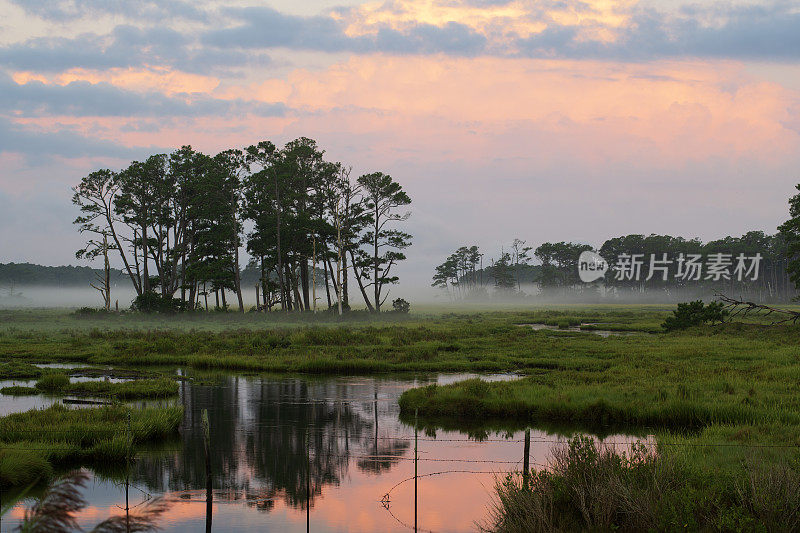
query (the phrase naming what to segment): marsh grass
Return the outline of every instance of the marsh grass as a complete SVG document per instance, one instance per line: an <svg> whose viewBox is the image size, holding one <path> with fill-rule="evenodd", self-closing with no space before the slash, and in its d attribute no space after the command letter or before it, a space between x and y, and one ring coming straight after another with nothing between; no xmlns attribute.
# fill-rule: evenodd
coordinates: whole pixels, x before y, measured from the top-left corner
<svg viewBox="0 0 800 533"><path fill-rule="evenodd" d="M151 408L135 410L119 405L85 409L70 409L57 404L46 409L36 410L13 414L0 418L0 485L12 485L29 484L45 474L51 473L54 467L89 465L95 462L106 463L123 461L128 453L128 417L130 413L131 440L134 445L175 436L184 410L180 407Z"/></svg>
<svg viewBox="0 0 800 533"><path fill-rule="evenodd" d="M60 392L70 386L70 379L66 374L58 372L52 372L43 375L36 383L35 388L44 392Z"/></svg>
<svg viewBox="0 0 800 533"><path fill-rule="evenodd" d="M106 397L121 400L167 398L178 395L178 384L171 378L157 378L155 379L146 379L118 382L96 381L78 382L72 383L60 390L62 394L81 395L97 397Z"/></svg>
<svg viewBox="0 0 800 533"><path fill-rule="evenodd" d="M104 380L98 381L71 382L69 375L73 373L84 375L108 375L110 371L104 370L100 371L93 369L82 369L77 371L50 371L42 375L36 383L34 388L18 386L6 387L0 390L4 394L21 396L40 393L62 395L73 395L103 397L121 400L165 398L173 397L178 394L178 385L173 377L165 377L139 378L139 376L148 374L130 371L119 373L125 376L133 376L134 379L118 382Z"/></svg>
<svg viewBox="0 0 800 533"><path fill-rule="evenodd" d="M12 396L26 396L37 395L41 393L41 391L35 387L19 386L10 386L6 387L0 388L0 394Z"/></svg>
<svg viewBox="0 0 800 533"><path fill-rule="evenodd" d="M42 369L33 365L16 361L12 361L8 363L0 364L0 379L4 380L15 379L32 379L40 377L42 374Z"/></svg>
<svg viewBox="0 0 800 533"><path fill-rule="evenodd" d="M660 460L653 470L635 470L643 474L666 468L659 486L668 486L670 468L683 483L669 512L661 507L642 507L655 492L637 495L640 515L662 519L647 528L666 529L670 519L700 530L699 524L717 524L711 529L747 529L746 517L770 517L770 502L786 491L765 500L748 495L749 451L769 445L760 459L767 469L786 460L793 469L800 444L800 326L770 327L756 317L751 322L700 327L664 334L659 327L673 306L563 306L557 309L436 313L402 317L364 317L338 322L326 317L302 317L225 313L169 319L117 315L98 320L37 312L0 313L7 326L0 337L0 362L59 361L141 368L165 365L207 370L315 374L364 374L380 372L516 372L526 377L517 381L486 383L479 380L409 390L400 397L401 417L418 410L421 419L453 421L458 427L487 426L576 426L604 434L616 429L657 434ZM602 337L586 332L533 330L522 325L533 323L618 331L648 332L652 335ZM94 456L115 456L124 445L112 438L92 446ZM586 508L595 524L604 524L608 515ZM67 444L60 454L68 456L76 445ZM535 504L548 509L545 500Z"/></svg>
<svg viewBox="0 0 800 533"><path fill-rule="evenodd" d="M602 531L670 531L680 529L695 531L796 531L800 525L800 471L783 460L776 461L752 454L747 461L747 472L734 477L722 475L710 478L699 473L678 454L654 453L634 444L629 452L620 454L612 448L597 444L589 437L577 437L552 451L549 468L531 472L527 479L520 473L498 477L488 519L479 526L483 531L507 532Z"/></svg>

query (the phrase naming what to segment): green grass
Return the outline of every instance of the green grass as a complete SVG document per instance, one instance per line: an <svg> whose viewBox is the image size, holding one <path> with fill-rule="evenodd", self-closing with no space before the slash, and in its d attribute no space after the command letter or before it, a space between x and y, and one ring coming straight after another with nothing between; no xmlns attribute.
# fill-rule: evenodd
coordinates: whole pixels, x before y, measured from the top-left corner
<svg viewBox="0 0 800 533"><path fill-rule="evenodd" d="M31 379L40 377L43 374L42 369L33 365L15 361L13 361L8 363L0 364L0 379L4 380L15 379Z"/></svg>
<svg viewBox="0 0 800 533"><path fill-rule="evenodd" d="M47 476L57 467L103 464L124 461L128 450L128 434L134 446L174 436L181 421L183 411L181 407L152 408L136 410L121 406L113 406L84 409L69 409L57 404L49 408L13 414L0 418L0 485L7 486L27 485ZM128 414L132 431L128 432Z"/></svg>
<svg viewBox="0 0 800 533"><path fill-rule="evenodd" d="M38 395L42 391L34 387L20 386L9 386L7 387L0 388L0 394L12 396L23 396Z"/></svg>
<svg viewBox="0 0 800 533"><path fill-rule="evenodd" d="M156 379L146 379L118 382L94 381L71 383L60 391L65 394L101 397L108 397L121 400L169 398L178 395L178 384L171 378L158 378Z"/></svg>
<svg viewBox="0 0 800 533"><path fill-rule="evenodd" d="M59 315L56 321L67 327L54 330L33 320L33 312L7 315L9 327L0 338L0 361L42 361L131 366L166 365L200 368L273 372L362 373L396 371L523 371L546 364L531 355L548 333L535 334L521 324L550 320L563 320L578 324L604 319L603 329L648 331L668 313L668 309L648 310L642 318L628 308L586 309L564 318L563 311L521 311L513 313L486 312L469 314L392 316L339 323L310 318L293 322L283 315L237 315L233 313L188 318L162 319L157 329L142 329L151 319L134 316L116 317L105 323L89 322L67 315ZM50 314L42 311L41 322L48 323ZM197 329L186 329L188 323Z"/></svg>
<svg viewBox="0 0 800 533"><path fill-rule="evenodd" d="M41 377L36 383L35 390L49 394L93 396L98 397L106 397L121 400L167 398L178 395L178 385L175 380L167 377L140 379L119 382L101 381L93 381L71 382L68 376L62 373L49 373ZM27 387L20 387L18 392L22 392Z"/></svg>
<svg viewBox="0 0 800 533"><path fill-rule="evenodd" d="M37 381L35 387L39 390L45 392L62 392L70 386L70 379L66 374L54 372L45 374Z"/></svg>
<svg viewBox="0 0 800 533"><path fill-rule="evenodd" d="M800 338L800 327L767 328L757 325L730 324L678 333L647 336L601 338L579 334L575 336L539 336L536 349L532 351L526 378L516 381L488 384L474 380L443 387L432 386L407 392L399 399L403 412L417 411L427 416L516 418L526 422L572 422L584 425L638 426L695 429L714 423L800 423L800 352L797 348ZM533 369L533 360L540 364Z"/></svg>
<svg viewBox="0 0 800 533"><path fill-rule="evenodd" d="M553 451L549 469L532 470L527 476L512 474L497 479L495 499L483 529L499 533L530 531L674 531L680 529L694 531L797 531L800 527L800 470L797 463L756 453L750 455L739 465L740 475L732 478L725 472L715 471L710 475L698 472L697 465L676 454L653 453L642 445L623 452L596 444L591 438L577 437Z"/></svg>
<svg viewBox="0 0 800 533"><path fill-rule="evenodd" d="M103 381L82 381L71 382L68 373L77 373L82 375L99 376L108 375L110 371L95 369L82 369L73 371L49 370L38 379L34 387L20 386L10 386L0 389L0 393L15 396L33 395L43 393L48 394L105 397L120 400L167 398L178 395L178 385L174 378L161 376L144 378L143 376L152 375L141 372L111 372L112 375L118 374L134 378L129 380L119 382Z"/></svg>

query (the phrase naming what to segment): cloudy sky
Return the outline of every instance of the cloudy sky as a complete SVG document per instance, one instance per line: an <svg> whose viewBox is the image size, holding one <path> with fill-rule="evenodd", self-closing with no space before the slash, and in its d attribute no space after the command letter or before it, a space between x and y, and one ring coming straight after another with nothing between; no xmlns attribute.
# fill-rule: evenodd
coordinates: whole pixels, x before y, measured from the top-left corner
<svg viewBox="0 0 800 533"><path fill-rule="evenodd" d="M89 171L102 167L121 168L131 160L186 144L210 153L267 139L280 144L302 135L315 138L330 158L353 165L355 173L384 170L401 182L415 201L409 227L416 239L401 273L409 283L427 285L432 267L459 245L478 243L490 257L516 236L533 244L564 239L600 245L606 238L629 233L663 233L708 239L759 229L772 232L786 216L786 201L800 177L800 8L796 1L570 0L302 0L244 1L234 0L0 0L0 262L72 263L80 240L71 223L70 187Z"/></svg>

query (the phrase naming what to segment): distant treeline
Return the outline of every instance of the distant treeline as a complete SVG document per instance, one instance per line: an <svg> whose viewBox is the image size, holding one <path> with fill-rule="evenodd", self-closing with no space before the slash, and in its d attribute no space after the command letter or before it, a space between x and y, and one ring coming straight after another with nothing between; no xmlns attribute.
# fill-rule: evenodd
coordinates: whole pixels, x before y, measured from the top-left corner
<svg viewBox="0 0 800 533"><path fill-rule="evenodd" d="M641 293L647 291L659 290L665 293L678 292L704 295L719 292L753 299L787 301L797 296L795 285L789 277L790 251L786 238L780 233L769 235L761 231L751 231L739 237L730 236L704 243L700 240L658 235L628 235L607 240L599 250L600 255L611 262L612 270L607 273L604 279L605 286L617 293ZM631 275L630 254L641 254L644 259L639 277ZM688 261L699 256L701 260L695 261L693 267ZM618 274L619 270L625 270L626 276ZM651 256L654 269L651 276ZM664 253L668 262L663 264ZM620 258L627 263L621 266Z"/></svg>
<svg viewBox="0 0 800 533"><path fill-rule="evenodd" d="M28 263L0 263L0 291L13 291L15 287L30 286L67 287L86 287L97 280L97 276L103 274L103 269L95 269L85 266L45 266ZM111 275L112 283L128 283L127 276L122 270L111 269Z"/></svg>
<svg viewBox="0 0 800 533"><path fill-rule="evenodd" d="M494 259L486 259L477 246L460 247L435 269L432 286L442 288L452 299L466 299L493 295L553 297L580 300L594 299L600 297L681 299L690 296L707 296L719 292L762 301L770 300L787 301L798 295L790 274L791 267L790 248L783 233L768 235L760 231L751 231L740 237L728 237L704 243L700 240L652 234L648 236L635 234L608 239L598 250L587 244L570 242L544 243L535 248L517 238ZM578 259L583 251L595 251L608 262L608 269L603 277L592 283L582 282L579 276Z"/></svg>

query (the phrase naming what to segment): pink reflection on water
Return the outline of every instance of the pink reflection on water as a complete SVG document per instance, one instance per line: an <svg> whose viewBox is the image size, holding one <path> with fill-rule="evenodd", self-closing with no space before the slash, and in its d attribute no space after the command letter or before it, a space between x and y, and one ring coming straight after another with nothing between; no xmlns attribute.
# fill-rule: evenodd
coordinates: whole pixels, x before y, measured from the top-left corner
<svg viewBox="0 0 800 533"><path fill-rule="evenodd" d="M524 432L517 432L512 435L490 435L486 441L479 442L467 439L462 433L439 431L434 439L420 434L418 453L418 526L420 531L474 531L478 523L485 519L497 476L507 472L520 470L523 464ZM310 530L324 532L409 531L414 525L414 452L412 444L392 467L369 470L369 462L378 460L362 456L351 457L347 474L338 485L322 485L310 508ZM264 488L250 491L214 490L213 531L306 531L306 511L304 505L292 507L281 492ZM200 531L205 528L206 513L205 490L188 490L162 494L171 504L159 523L163 531L176 532ZM89 529L105 518L120 513L125 504L123 485L94 478L83 495L92 503L77 516L80 526ZM546 467L552 448L566 442L566 438L531 430L530 462L533 469ZM612 434L601 441L624 453L636 442L654 443L653 438L640 438ZM2 531L12 531L23 515L24 505L17 504L2 523ZM139 505L147 499L147 487L141 486L142 491L131 488L131 505ZM398 437L413 439L413 432ZM311 456L311 462L324 459Z"/></svg>

